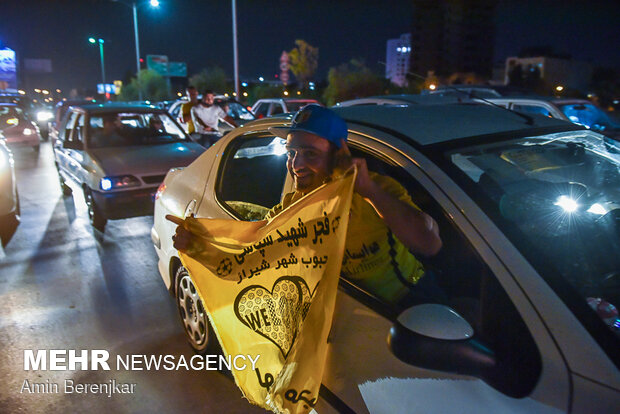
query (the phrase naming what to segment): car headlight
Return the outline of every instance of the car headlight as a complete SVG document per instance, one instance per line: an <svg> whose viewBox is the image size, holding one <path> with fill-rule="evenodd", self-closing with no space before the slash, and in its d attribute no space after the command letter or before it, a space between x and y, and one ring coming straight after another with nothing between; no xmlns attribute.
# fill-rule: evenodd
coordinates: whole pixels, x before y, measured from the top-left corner
<svg viewBox="0 0 620 414"><path fill-rule="evenodd" d="M23 133L24 135L28 136L33 134L33 133L32 129L28 128L24 128Z"/></svg>
<svg viewBox="0 0 620 414"><path fill-rule="evenodd" d="M124 175L126 176L105 177L100 180L100 188L105 191L107 191L115 189L133 187L141 185L140 181L135 176L129 175Z"/></svg>
<svg viewBox="0 0 620 414"><path fill-rule="evenodd" d="M44 110L45 111L39 111L37 114L37 120L40 122L44 122L49 120L53 118L53 116L52 112Z"/></svg>

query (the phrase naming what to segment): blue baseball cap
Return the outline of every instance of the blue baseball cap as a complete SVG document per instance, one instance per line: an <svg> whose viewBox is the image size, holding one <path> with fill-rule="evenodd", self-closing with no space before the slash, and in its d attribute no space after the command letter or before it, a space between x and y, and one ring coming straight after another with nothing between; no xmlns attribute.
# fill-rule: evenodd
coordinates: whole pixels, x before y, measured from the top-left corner
<svg viewBox="0 0 620 414"><path fill-rule="evenodd" d="M331 110L316 104L309 104L300 109L293 117L291 127L272 127L268 130L281 138L286 138L289 133L296 131L303 131L314 134L323 138L334 144L338 148L340 148L342 139L347 140L348 131L346 122Z"/></svg>

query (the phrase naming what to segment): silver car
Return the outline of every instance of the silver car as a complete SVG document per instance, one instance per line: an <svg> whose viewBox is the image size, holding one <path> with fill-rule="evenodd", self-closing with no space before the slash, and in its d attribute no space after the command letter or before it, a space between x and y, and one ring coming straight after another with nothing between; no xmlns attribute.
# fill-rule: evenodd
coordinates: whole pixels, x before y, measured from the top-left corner
<svg viewBox="0 0 620 414"><path fill-rule="evenodd" d="M152 214L154 196L168 169L187 166L206 149L191 141L182 129L165 110L149 106L112 104L91 104L71 107L60 129L58 139L54 141L54 155L61 186L65 195L71 194L72 190L83 192L92 226L102 232L108 219L119 219Z"/></svg>
<svg viewBox="0 0 620 414"><path fill-rule="evenodd" d="M414 304L386 302L354 280L341 279L317 412L476 412L613 413L620 407L620 322L617 307L620 303L620 147L597 133L560 120L535 115L532 123L517 114L487 105L449 104L442 106L357 106L333 109L348 122L350 147L354 156L366 158L370 170L393 177L408 190L414 202L438 222L444 247L436 257L421 259L446 296L441 303ZM185 169L170 171L156 200L152 237L159 260L159 270L166 287L174 297L190 344L197 352L207 352L217 342L191 279L172 244L175 225L164 219L165 214L257 221L293 187L286 169L285 142L268 131L269 127L290 125L290 117L260 119L230 133Z"/></svg>

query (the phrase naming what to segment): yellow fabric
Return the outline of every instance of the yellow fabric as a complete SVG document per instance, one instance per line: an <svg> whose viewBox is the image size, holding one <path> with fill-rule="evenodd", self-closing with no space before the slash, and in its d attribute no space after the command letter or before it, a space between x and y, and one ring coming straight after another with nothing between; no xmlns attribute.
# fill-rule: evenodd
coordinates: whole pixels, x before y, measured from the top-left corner
<svg viewBox="0 0 620 414"><path fill-rule="evenodd" d="M310 193L267 221L251 222L224 220L186 218L185 225L195 233L198 246L189 255L181 253L180 257L193 279L206 308L225 355L234 357L238 355L260 355L255 370L232 370L236 383L250 402L278 413L308 413L316 403L321 382L338 283L355 177L354 172L345 177L331 182Z"/></svg>
<svg viewBox="0 0 620 414"><path fill-rule="evenodd" d="M191 109L196 105L196 103L188 102L181 104L181 117L183 120L186 116L190 116L189 120L187 122L188 127L187 132L189 134L195 133L195 127L193 122L191 118Z"/></svg>
<svg viewBox="0 0 620 414"><path fill-rule="evenodd" d="M401 299L408 293L408 289L398 278L391 260L388 238L388 228L379 216L373 206L355 192L352 199L351 211L346 239L345 250L341 272L343 276L354 281L361 287L389 303L394 303ZM394 255L402 276L412 283L416 283L424 275L424 267L394 235ZM417 208L405 188L393 178L370 172L370 177L385 190L399 199ZM285 195L281 204L273 208L266 216L270 217L288 206L297 199L301 197L300 193L293 192Z"/></svg>

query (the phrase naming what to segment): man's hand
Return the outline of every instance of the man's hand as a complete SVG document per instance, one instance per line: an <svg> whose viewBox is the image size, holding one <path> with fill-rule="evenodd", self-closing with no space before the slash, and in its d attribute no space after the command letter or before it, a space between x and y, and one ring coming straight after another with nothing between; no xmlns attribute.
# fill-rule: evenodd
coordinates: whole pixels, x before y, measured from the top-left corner
<svg viewBox="0 0 620 414"><path fill-rule="evenodd" d="M177 224L177 227L175 233L172 237L173 242L173 246L178 250L184 252L189 251L192 246L193 234L186 227L185 220L172 215L166 215L165 218L173 223Z"/></svg>
<svg viewBox="0 0 620 414"><path fill-rule="evenodd" d="M362 158L352 158L352 157L345 140L341 140L341 147L335 154L334 170L337 174L341 174L348 170L354 163L356 165L358 170L355 185L355 191L363 197L370 197L376 189L376 185L369 175L366 160Z"/></svg>

